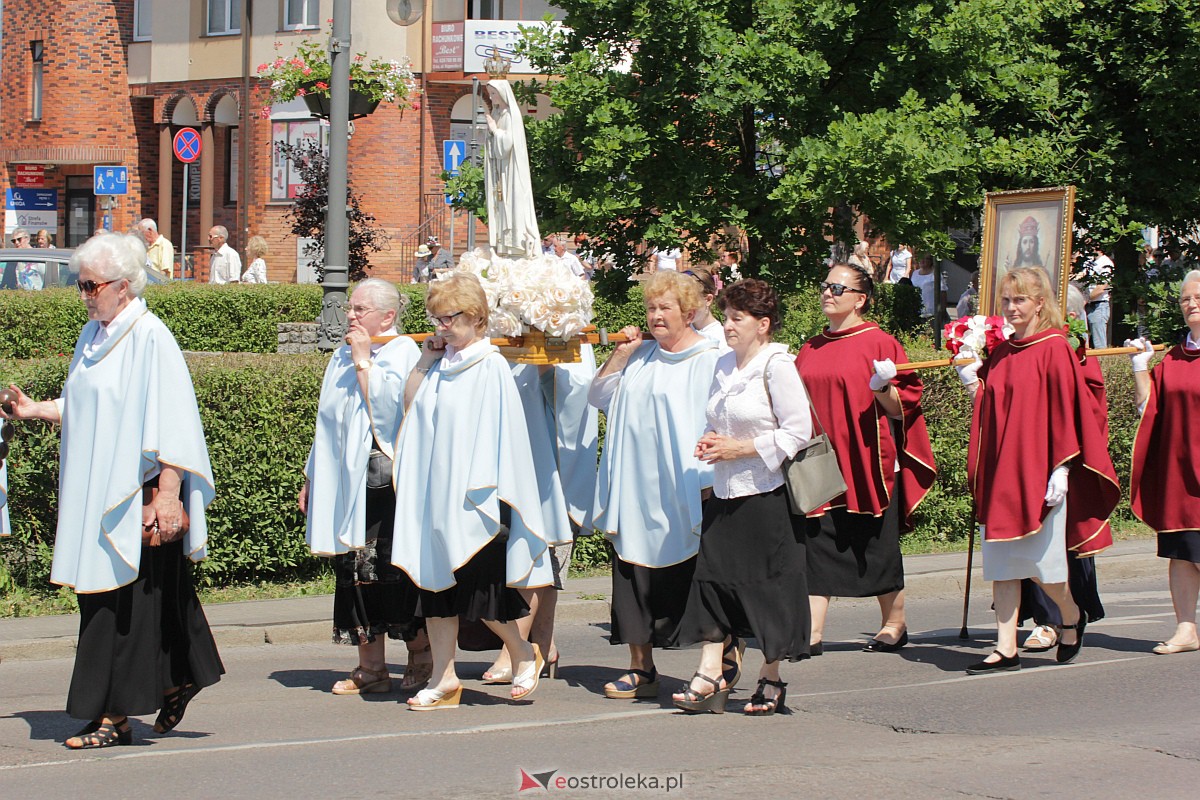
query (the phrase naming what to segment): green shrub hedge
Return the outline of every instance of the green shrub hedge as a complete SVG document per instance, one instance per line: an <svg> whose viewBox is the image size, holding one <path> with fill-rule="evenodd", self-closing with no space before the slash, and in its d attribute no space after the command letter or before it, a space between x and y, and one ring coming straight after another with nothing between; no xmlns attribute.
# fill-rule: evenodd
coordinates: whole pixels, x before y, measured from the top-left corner
<svg viewBox="0 0 1200 800"><path fill-rule="evenodd" d="M310 555L303 539L303 519L295 503L310 443L325 357L242 354L216 357L197 354L188 357L217 482L217 497L209 511L210 556L196 571L202 585L220 585L248 581L305 579L326 568L324 562ZM58 426L20 422L9 460L10 506L14 535L0 541L0 592L10 585L46 592L57 510ZM970 404L952 369L923 371L926 388L924 405L940 473L937 484L918 511L915 536L942 543L967 537L971 508L966 481L966 460ZM1137 423L1129 362L1123 358L1104 359L1110 410L1110 448L1123 486L1127 486L1130 450ZM0 383L19 383L33 398L58 396L70 359L56 354L48 357L0 360ZM820 328L814 292L801 292L785 298L788 311L780 338L794 345ZM909 290L884 291L878 310L883 319L904 335L922 326ZM625 324L637 324L642 313L639 287L631 287L626 303L597 302L597 323L615 331ZM202 287L168 288L167 297L200 297L227 292L229 297L260 292L264 286L206 290ZM582 566L606 561L606 547L591 541L576 551ZM909 356L914 360L938 357L926 339L906 338ZM420 287L405 287L417 296L407 315L413 330L425 327ZM50 293L3 292L18 297L45 297L43 309L67 305ZM311 287L301 287L293 296L308 293L319 296ZM1117 515L1129 517L1127 501ZM185 313L182 300L171 313ZM73 340L57 352L71 352ZM197 332L194 342L211 334Z"/></svg>

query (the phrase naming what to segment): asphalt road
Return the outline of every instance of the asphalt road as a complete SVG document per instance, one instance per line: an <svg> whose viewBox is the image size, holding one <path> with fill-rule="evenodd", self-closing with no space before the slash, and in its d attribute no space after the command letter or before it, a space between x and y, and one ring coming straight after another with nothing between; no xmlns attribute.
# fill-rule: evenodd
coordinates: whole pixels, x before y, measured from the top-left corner
<svg viewBox="0 0 1200 800"><path fill-rule="evenodd" d="M971 641L958 639L959 597L924 597L909 603L913 644L899 654L864 654L858 645L878 624L874 601L834 601L825 656L783 668L792 714L750 719L737 712L750 692L759 656L749 650L746 677L723 715L685 716L671 708L668 693L696 668L696 651L666 651L657 658L664 678L661 700L632 703L604 699L601 686L626 664L624 649L608 646L603 627L576 621L560 626L561 680L545 682L531 702L511 703L505 689L467 681L463 708L422 714L404 710L402 694L336 698L327 689L354 665L352 649L314 644L229 648L223 653L228 675L194 701L179 732L156 738L147 719L134 721L135 746L75 753L59 744L80 726L61 711L71 667L70 659L0 663L0 798L117 797L121 796L231 798L431 797L435 798L664 796L680 797L959 798L1113 797L1195 798L1200 780L1200 654L1154 657L1148 649L1174 627L1164 576L1104 585L1109 618L1089 627L1084 651L1076 665L1055 666L1052 653L1027 657L1020 673L966 677L962 667L990 651L995 643L987 603L974 603ZM486 655L466 654L459 674L475 676L487 666ZM519 793L523 771L549 781Z"/></svg>

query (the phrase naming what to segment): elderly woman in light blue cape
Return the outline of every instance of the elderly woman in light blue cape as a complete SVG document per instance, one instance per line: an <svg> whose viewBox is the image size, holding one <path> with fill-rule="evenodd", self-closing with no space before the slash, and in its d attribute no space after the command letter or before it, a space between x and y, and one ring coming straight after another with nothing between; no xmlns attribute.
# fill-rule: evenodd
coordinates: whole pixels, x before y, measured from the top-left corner
<svg viewBox="0 0 1200 800"><path fill-rule="evenodd" d="M438 335L427 340L405 388L405 413L398 439L394 476L397 504L393 562L411 576L419 588L418 615L425 618L433 656L433 672L429 686L408 701L411 709L423 711L458 706L462 692L454 662L459 618L482 621L498 635L516 663L511 695L516 700L528 698L537 687L544 662L538 647L522 639L515 621L529 612L518 591L551 585L546 529L569 527L563 507L559 521L546 522L536 474L523 408L507 362L484 336L488 319L488 303L478 279L467 272L431 282L425 305Z"/></svg>
<svg viewBox="0 0 1200 800"><path fill-rule="evenodd" d="M89 239L73 256L71 264L90 320L79 336L61 398L37 402L18 390L11 417L62 423L59 509L51 581L76 589L82 623L67 708L69 715L92 721L65 745L75 749L130 744L132 736L127 717L160 711L154 730L164 733L179 724L188 702L200 689L219 681L223 668L194 589L188 563L206 557L205 510L214 497L213 477L188 368L172 335L140 298L146 284L144 246L136 237L106 233Z"/></svg>
<svg viewBox="0 0 1200 800"><path fill-rule="evenodd" d="M403 390L410 371L420 356L414 340L399 335L395 325L408 300L392 284L375 277L361 282L352 293L347 310L349 325L345 345L333 353L326 370L319 400L314 441L305 469L305 483L299 498L300 509L306 513L306 537L313 554L333 558L335 577L333 642L358 646L358 665L347 678L334 684L333 694L346 695L387 692L392 688L385 650L387 637L409 639L409 663L401 689L417 689L429 676L428 646L417 632L415 587L407 576L390 563L396 498L391 479L395 441L402 417ZM390 341L372 343L373 338L391 337Z"/></svg>

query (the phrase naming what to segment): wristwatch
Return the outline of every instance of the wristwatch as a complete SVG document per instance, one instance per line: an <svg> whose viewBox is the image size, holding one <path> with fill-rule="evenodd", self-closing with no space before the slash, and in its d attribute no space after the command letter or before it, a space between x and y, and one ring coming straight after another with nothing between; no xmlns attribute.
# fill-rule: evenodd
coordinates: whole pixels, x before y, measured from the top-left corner
<svg viewBox="0 0 1200 800"><path fill-rule="evenodd" d="M372 361L369 359L363 359L355 363L356 370L361 371L370 369L372 365Z"/></svg>

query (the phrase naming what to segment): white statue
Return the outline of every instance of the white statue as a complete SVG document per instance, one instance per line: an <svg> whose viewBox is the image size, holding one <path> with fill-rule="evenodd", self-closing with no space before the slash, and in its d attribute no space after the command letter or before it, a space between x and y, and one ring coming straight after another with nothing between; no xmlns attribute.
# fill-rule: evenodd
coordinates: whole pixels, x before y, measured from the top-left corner
<svg viewBox="0 0 1200 800"><path fill-rule="evenodd" d="M536 218L522 114L508 80L492 79L485 87L485 114L489 131L486 150L485 176L490 244L495 254L511 258L532 257L541 253L541 238Z"/></svg>

